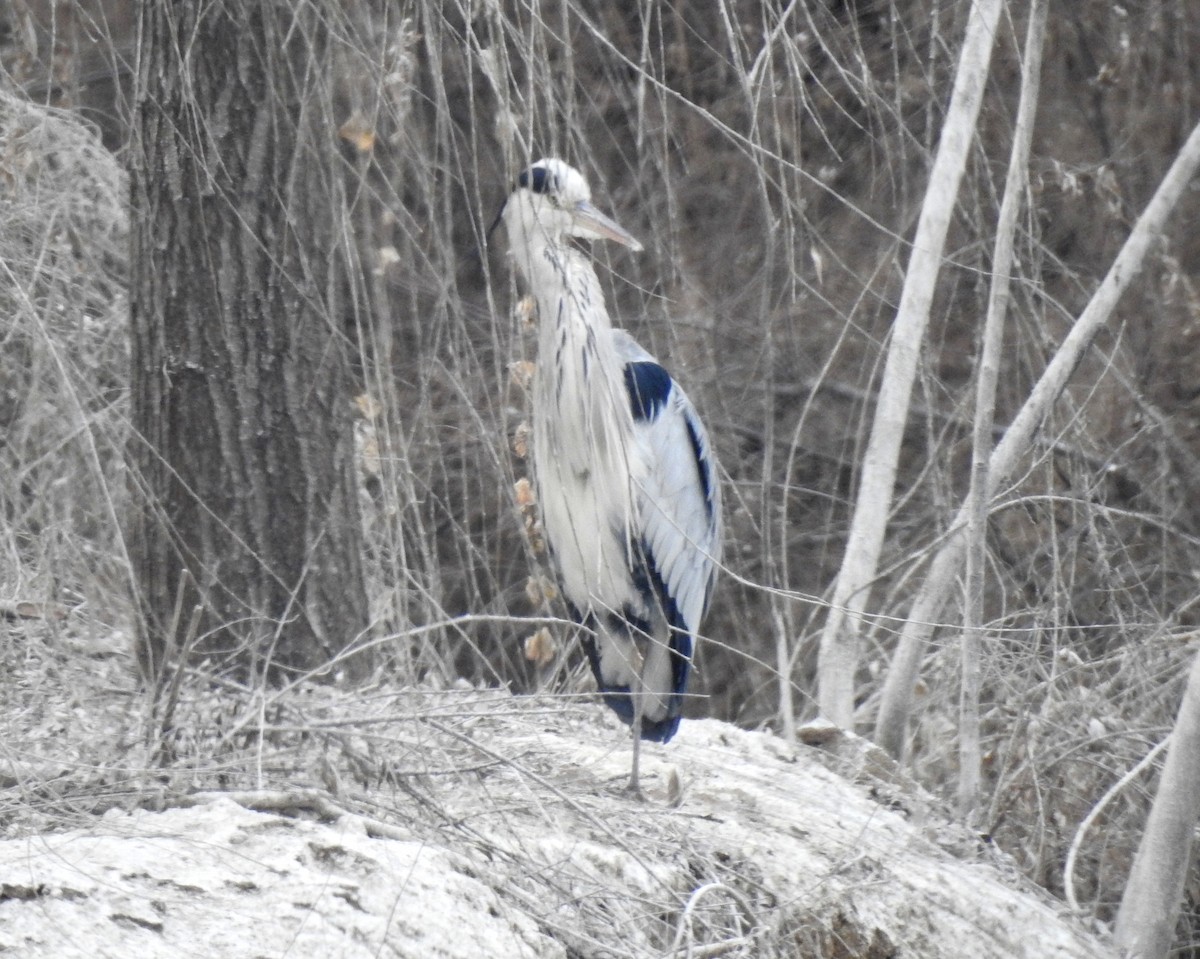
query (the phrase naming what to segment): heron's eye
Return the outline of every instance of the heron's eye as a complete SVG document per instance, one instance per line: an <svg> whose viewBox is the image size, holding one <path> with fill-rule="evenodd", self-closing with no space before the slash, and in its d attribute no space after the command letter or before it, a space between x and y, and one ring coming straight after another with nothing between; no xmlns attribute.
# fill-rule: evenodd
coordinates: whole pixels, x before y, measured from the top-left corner
<svg viewBox="0 0 1200 959"><path fill-rule="evenodd" d="M530 189L535 193L542 194L553 194L557 189L557 178L544 167L536 166L520 173L518 180L519 186Z"/></svg>

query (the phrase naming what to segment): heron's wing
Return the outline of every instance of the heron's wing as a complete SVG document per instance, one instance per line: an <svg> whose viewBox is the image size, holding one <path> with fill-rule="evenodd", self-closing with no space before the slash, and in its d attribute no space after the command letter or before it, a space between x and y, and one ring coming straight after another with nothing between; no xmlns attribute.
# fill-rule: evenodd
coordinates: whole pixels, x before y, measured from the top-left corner
<svg viewBox="0 0 1200 959"><path fill-rule="evenodd" d="M682 620L675 625L694 635L710 601L715 568L720 558L722 535L720 489L717 479L715 459L707 433L688 397L662 366L624 331L614 330L613 343L624 362L624 378L634 422L631 471L640 508L635 533Z"/></svg>
<svg viewBox="0 0 1200 959"><path fill-rule="evenodd" d="M637 513L632 519L631 541L642 566L635 574L639 587L661 606L672 632L667 640L671 655L648 656L643 677L647 691L671 700L667 712L677 726L695 636L711 597L722 540L720 490L716 475L715 461L706 431L689 399L661 365L625 333L615 330L613 343L624 362L624 381L633 418L630 463Z"/></svg>

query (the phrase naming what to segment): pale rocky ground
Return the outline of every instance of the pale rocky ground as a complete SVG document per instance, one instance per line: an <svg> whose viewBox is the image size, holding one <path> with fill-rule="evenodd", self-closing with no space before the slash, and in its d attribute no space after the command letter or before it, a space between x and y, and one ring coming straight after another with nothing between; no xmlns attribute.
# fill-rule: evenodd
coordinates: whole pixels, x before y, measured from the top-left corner
<svg viewBox="0 0 1200 959"><path fill-rule="evenodd" d="M619 793L630 754L624 732L598 703L517 699L501 692L451 691L411 712L413 692L322 693L308 710L314 729L327 728L343 696L342 748L327 739L317 773L279 769L277 749L260 748L262 789L190 790L178 774L70 827L24 834L0 843L0 954L28 957L407 957L798 956L840 959L1036 957L1040 959L1097 959L1115 954L1110 946L1018 874L1001 852L948 819L943 810L867 742L834 733L824 745L789 745L772 734L749 732L715 721L686 721L672 744L644 751L649 800L641 804ZM362 739L386 721L392 746L387 751ZM11 764L3 779L11 798L17 773Z"/></svg>

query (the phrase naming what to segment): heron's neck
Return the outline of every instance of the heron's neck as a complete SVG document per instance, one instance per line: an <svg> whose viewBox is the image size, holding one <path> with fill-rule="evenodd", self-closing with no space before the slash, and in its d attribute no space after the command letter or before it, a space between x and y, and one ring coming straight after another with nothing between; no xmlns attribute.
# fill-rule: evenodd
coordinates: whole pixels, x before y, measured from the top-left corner
<svg viewBox="0 0 1200 959"><path fill-rule="evenodd" d="M600 457L611 455L619 448L611 440L622 433L619 418L627 414L628 403L614 402L614 384L620 383L620 371L614 366L617 358L611 347L611 324L595 271L588 256L568 246L548 244L531 255L529 281L538 301L539 319L538 373L534 411L535 443L542 456L559 459L577 475L587 475Z"/></svg>
<svg viewBox="0 0 1200 959"><path fill-rule="evenodd" d="M611 328L611 322L606 310L598 279L590 260L585 254L566 243L548 243L533 247L529 261L529 282L538 302L542 343L550 336L555 340L583 338Z"/></svg>

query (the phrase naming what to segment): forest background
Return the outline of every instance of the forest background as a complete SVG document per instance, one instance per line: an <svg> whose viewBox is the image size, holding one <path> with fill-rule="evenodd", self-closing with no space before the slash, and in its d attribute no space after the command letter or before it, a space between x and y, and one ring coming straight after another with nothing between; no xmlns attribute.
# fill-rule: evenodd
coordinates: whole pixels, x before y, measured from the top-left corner
<svg viewBox="0 0 1200 959"><path fill-rule="evenodd" d="M598 248L615 316L674 371L704 416L726 475L727 566L702 644L689 714L782 731L817 714L819 649L855 506L883 366L957 66L969 5L896 0L870 3L560 4L343 4L330 71L340 122L328 130L361 190L343 220L361 258L363 299L345 333L360 349L353 394L370 621L393 675L408 683L506 685L519 692L575 693L587 680L569 631L553 623L554 665L526 656L556 604L520 502L528 366L534 347L492 219L520 166L541 155L561 155L588 174L599 202L644 242L636 258ZM983 800L977 824L1037 882L1104 920L1113 918L1154 790L1152 771L1108 793L1160 743L1173 722L1196 641L1200 571L1200 256L1195 189L1189 190L1045 421L1033 449L989 503L981 655L980 751ZM0 362L0 578L10 630L74 636L86 651L129 643L135 615L122 520L129 510L128 195L123 169L130 133L136 5L119 1L52 5L16 0L0 27L6 89L95 123L103 142L72 131L7 127L0 161L5 324ZM1191 130L1200 98L1200 18L1185 0L1051 5L995 404L996 437L1001 436L1090 298ZM931 303L880 558L860 628L852 724L868 734L911 601L968 491L979 346L989 298L993 244L1017 110L1027 10L1003 8L979 117ZM949 604L924 652L899 756L919 783L950 798L958 786L961 604ZM63 667L61 647L7 642L9 676L44 677ZM1177 943L1192 943L1200 885L1193 871Z"/></svg>

